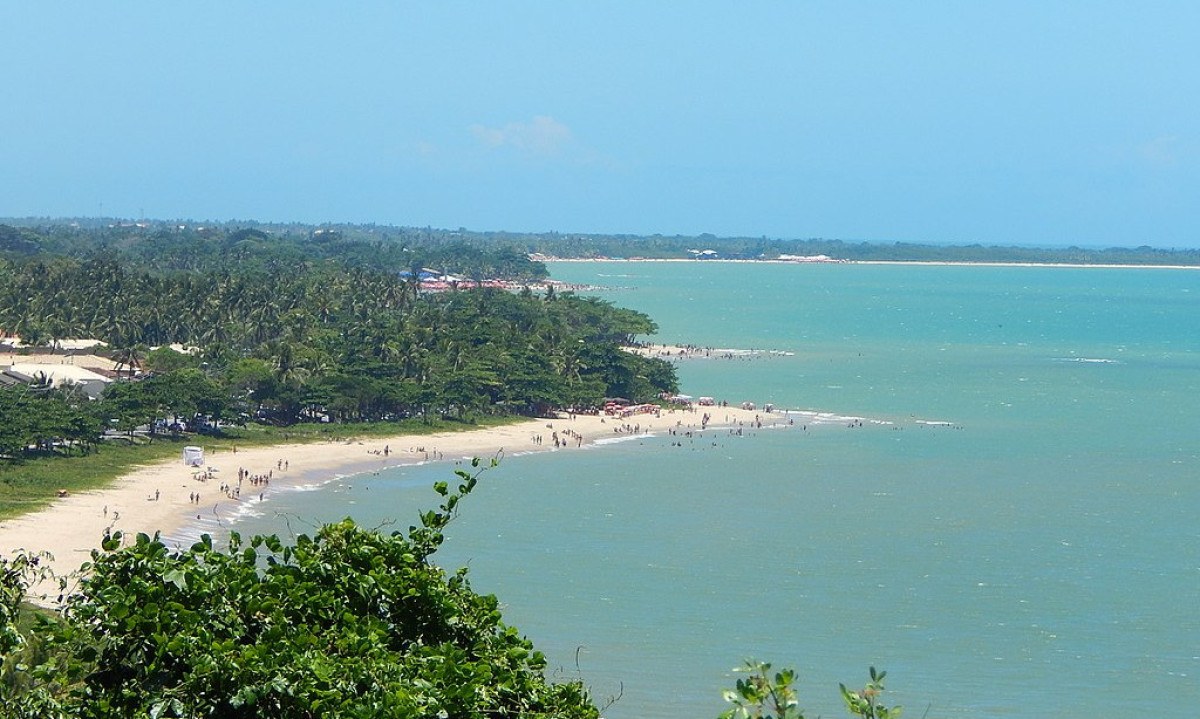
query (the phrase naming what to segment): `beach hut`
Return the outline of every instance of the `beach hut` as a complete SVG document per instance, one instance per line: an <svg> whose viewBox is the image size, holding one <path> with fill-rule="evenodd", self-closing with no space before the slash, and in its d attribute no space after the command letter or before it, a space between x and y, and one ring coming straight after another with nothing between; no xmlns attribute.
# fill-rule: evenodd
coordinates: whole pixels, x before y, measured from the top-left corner
<svg viewBox="0 0 1200 719"><path fill-rule="evenodd" d="M182 455L183 461L186 466L197 467L204 465L204 455L203 448L198 446L185 446L182 451Z"/></svg>

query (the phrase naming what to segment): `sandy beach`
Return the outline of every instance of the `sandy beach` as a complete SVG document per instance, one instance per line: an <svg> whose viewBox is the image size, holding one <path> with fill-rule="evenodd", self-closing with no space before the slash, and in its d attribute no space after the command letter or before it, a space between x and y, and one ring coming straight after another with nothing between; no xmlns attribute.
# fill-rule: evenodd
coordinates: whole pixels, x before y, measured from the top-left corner
<svg viewBox="0 0 1200 719"><path fill-rule="evenodd" d="M692 407L620 417L609 415L561 415L557 418L534 419L496 428L425 435L408 435L347 441L281 445L215 452L206 450L204 468L186 467L181 457L146 465L122 477L105 489L64 497L42 511L0 522L0 552L9 553L17 549L50 553L53 572L63 577L87 562L106 531L122 531L128 543L140 532L168 537L194 535L197 527L222 531L247 503L269 503L273 493L298 484L324 483L343 475L378 471L383 468L420 462L446 462L448 478L456 463L467 458L535 451L573 451L598 440L631 434L701 432L705 414L709 415L708 430L738 426L772 426L800 422L805 413L768 412L731 407Z"/></svg>
<svg viewBox="0 0 1200 719"><path fill-rule="evenodd" d="M998 261L994 262L972 261L900 260L852 260L832 258L820 261L800 261L785 259L712 259L698 260L694 258L646 258L634 257L617 259L604 257L588 258L577 258L542 256L542 261L558 263L685 263L776 264L809 266L816 265L888 265L990 267L1033 267L1087 269L1167 269L1200 270L1200 266L1194 265L1073 263L1028 262Z"/></svg>
<svg viewBox="0 0 1200 719"><path fill-rule="evenodd" d="M646 357L658 358L670 361L678 361L696 359L743 359L767 356L793 356L794 352L778 350L753 348L749 349L739 348L722 348L672 344L644 343L622 348L626 351Z"/></svg>

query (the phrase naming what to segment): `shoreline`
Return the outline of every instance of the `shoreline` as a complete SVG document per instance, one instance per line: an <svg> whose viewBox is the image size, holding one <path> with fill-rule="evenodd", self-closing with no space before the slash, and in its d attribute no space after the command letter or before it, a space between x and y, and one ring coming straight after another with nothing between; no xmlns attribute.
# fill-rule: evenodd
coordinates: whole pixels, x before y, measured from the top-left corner
<svg viewBox="0 0 1200 719"><path fill-rule="evenodd" d="M241 516L269 502L275 493L320 487L338 478L426 462L445 462L449 474L460 460L547 451L567 451L617 438L663 434L675 430L690 432L743 426L772 427L800 421L816 424L847 419L827 413L694 405L625 417L561 413L557 418L540 418L498 427L423 435L407 435L301 444L282 444L206 453L204 469L186 466L179 457L138 467L102 489L63 497L42 510L0 522L0 555L17 551L48 552L53 558L44 562L59 578L77 573L107 532L122 531L124 544L131 544L138 533L159 534L167 546L183 550L203 534L226 534ZM30 587L27 600L53 604L57 589Z"/></svg>
<svg viewBox="0 0 1200 719"><path fill-rule="evenodd" d="M546 257L542 261L548 263L597 263L602 262L625 263L690 263L699 264L722 263L757 264L777 264L802 266L825 265L899 265L965 267L1009 267L1095 269L1150 269L1173 270L1200 270L1200 265L1140 264L1106 264L1034 262L906 260L861 260L833 259L826 261L803 261L772 259L718 259L698 260L690 258L575 258Z"/></svg>
<svg viewBox="0 0 1200 719"><path fill-rule="evenodd" d="M655 343L640 343L623 347L625 351L645 357L656 358L672 362L697 359L721 359L725 360L742 359L753 359L765 357L793 357L795 352L785 350L753 348L749 349L708 347L689 344Z"/></svg>

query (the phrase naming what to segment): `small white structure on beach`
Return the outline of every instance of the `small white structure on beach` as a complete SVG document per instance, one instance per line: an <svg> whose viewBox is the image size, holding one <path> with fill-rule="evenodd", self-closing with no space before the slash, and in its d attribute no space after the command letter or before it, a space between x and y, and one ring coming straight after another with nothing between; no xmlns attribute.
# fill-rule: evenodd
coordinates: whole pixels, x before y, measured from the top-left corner
<svg viewBox="0 0 1200 719"><path fill-rule="evenodd" d="M182 451L183 462L186 466L197 467L204 465L204 455L203 448L198 446L185 446Z"/></svg>

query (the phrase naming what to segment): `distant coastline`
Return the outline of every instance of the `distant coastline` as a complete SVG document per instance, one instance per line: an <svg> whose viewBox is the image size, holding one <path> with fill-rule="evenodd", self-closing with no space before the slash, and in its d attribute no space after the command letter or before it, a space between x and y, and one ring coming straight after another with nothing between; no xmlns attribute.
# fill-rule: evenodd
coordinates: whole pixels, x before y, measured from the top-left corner
<svg viewBox="0 0 1200 719"><path fill-rule="evenodd" d="M852 260L840 259L803 261L774 259L710 259L700 260L689 258L608 258L604 257L581 258L542 256L538 261L560 263L586 263L609 262L636 263L677 263L700 264L717 263L807 265L893 265L991 267L1029 267L1095 269L1149 269L1200 270L1200 265L1137 264L1094 263L1015 262L909 260Z"/></svg>
<svg viewBox="0 0 1200 719"><path fill-rule="evenodd" d="M1138 264L1094 263L1062 263L1040 262L996 262L974 261L969 262L913 260L907 261L893 261L856 260L847 262L851 264L874 265L915 265L938 266L1018 267L1036 267L1090 269L1176 269L1195 270L1200 269L1200 265Z"/></svg>
<svg viewBox="0 0 1200 719"><path fill-rule="evenodd" d="M536 261L585 261L589 258L632 261L726 261L1007 266L1200 268L1200 248L1140 246L1053 246L982 244L930 244L922 242L750 236L613 234L584 232L475 230L337 222L316 224L289 222L159 220L88 217L62 218L0 218L0 254L16 258L44 254L74 254L94 244L103 234L105 243L119 239L135 249L149 241L170 245L172 240L186 240L187 246L221 246L230 237L296 249L323 257L331 253L386 271L405 271L417 265L448 275L471 279L528 281L539 277ZM487 263L462 260L480 249L499 254Z"/></svg>

